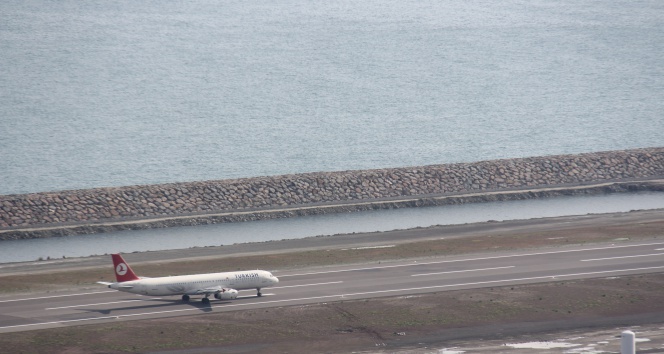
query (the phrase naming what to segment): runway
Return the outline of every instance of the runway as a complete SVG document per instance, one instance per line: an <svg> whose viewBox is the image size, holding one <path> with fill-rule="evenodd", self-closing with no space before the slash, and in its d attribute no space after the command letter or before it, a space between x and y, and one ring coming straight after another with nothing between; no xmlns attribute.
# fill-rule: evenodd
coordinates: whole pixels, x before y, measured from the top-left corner
<svg viewBox="0 0 664 354"><path fill-rule="evenodd" d="M0 300L0 333L12 332L153 318L196 315L261 308L265 308L389 296L406 296L424 293L474 288L491 287L601 277L615 277L636 274L664 272L664 242L636 242L616 241L615 243L524 251L502 252L431 258L398 262L379 262L368 264L302 269L295 271L272 272L281 280L276 287L263 289L263 297L257 297L254 290L241 291L237 300L225 301L213 300L210 305L204 305L195 297L188 303L182 303L179 297L147 297L114 291L101 286L81 291L54 295L45 294L5 297ZM140 272L139 265L133 269Z"/></svg>

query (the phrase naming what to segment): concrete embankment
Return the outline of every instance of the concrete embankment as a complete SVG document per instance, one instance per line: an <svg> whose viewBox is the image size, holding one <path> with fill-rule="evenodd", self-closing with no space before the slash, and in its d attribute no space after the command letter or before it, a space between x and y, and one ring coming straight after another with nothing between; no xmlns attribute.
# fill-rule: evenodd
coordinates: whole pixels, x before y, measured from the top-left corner
<svg viewBox="0 0 664 354"><path fill-rule="evenodd" d="M437 205L511 199L523 199L586 193L600 193L645 190L663 190L663 184L655 180L664 177L664 147L631 150L526 158L416 167L356 171L324 172L227 180L80 190L58 192L0 196L0 239L34 238L73 234L97 233L105 231L240 221L359 210Z"/></svg>

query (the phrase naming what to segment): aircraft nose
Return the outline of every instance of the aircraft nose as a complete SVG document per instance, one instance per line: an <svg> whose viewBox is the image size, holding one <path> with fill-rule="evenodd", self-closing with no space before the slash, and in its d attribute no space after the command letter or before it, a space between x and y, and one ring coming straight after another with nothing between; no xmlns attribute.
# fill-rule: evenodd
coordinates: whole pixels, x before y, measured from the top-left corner
<svg viewBox="0 0 664 354"><path fill-rule="evenodd" d="M272 279L273 283L275 283L275 284L279 282L279 279L278 278L273 276Z"/></svg>

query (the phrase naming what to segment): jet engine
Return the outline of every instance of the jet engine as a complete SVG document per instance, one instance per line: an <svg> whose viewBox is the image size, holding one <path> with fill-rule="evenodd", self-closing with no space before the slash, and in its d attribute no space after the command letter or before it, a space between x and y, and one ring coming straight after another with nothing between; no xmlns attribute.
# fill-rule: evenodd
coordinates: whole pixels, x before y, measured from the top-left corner
<svg viewBox="0 0 664 354"><path fill-rule="evenodd" d="M214 293L214 297L217 299L222 300L227 300L234 299L238 296L238 291L234 289L223 289Z"/></svg>

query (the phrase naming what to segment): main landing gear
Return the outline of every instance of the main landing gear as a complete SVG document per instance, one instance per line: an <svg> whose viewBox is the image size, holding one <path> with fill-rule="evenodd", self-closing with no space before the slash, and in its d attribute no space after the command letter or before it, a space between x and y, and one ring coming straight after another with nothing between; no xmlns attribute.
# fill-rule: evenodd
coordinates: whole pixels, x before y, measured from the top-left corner
<svg viewBox="0 0 664 354"><path fill-rule="evenodd" d="M210 304L210 300L207 295L205 297L201 299L201 302L206 305ZM186 295L182 295L182 301L185 302L189 302L190 298L190 296L185 294Z"/></svg>
<svg viewBox="0 0 664 354"><path fill-rule="evenodd" d="M261 290L260 292L261 288L257 288L257 297L261 297L262 295Z"/></svg>

